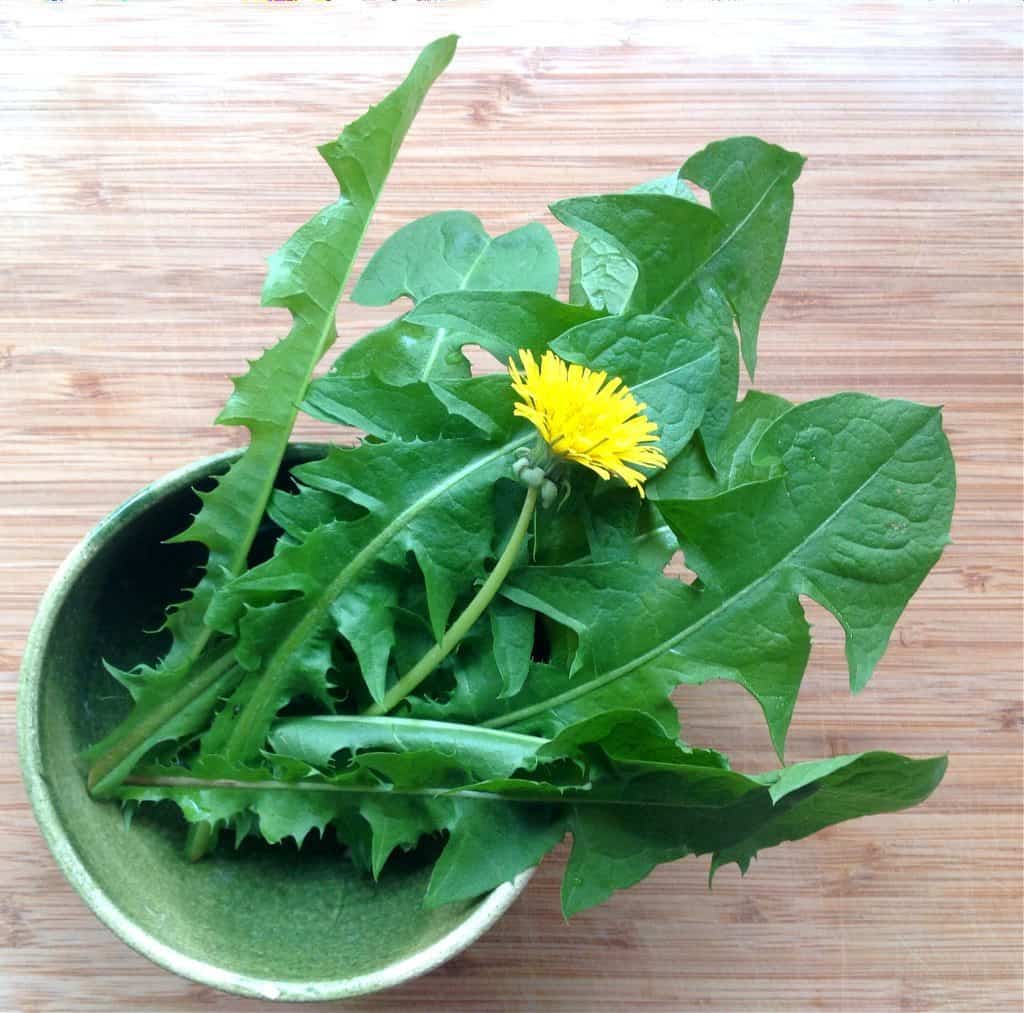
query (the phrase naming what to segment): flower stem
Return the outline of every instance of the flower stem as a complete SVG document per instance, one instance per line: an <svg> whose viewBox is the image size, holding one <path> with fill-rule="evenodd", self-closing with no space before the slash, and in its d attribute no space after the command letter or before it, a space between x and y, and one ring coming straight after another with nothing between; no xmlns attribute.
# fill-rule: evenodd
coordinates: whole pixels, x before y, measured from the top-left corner
<svg viewBox="0 0 1024 1013"><path fill-rule="evenodd" d="M528 487L521 511L505 549L480 589L469 604L442 637L385 695L382 700L363 712L368 716L385 715L404 699L430 675L462 640L496 595L515 562L535 511L539 493L539 487Z"/></svg>

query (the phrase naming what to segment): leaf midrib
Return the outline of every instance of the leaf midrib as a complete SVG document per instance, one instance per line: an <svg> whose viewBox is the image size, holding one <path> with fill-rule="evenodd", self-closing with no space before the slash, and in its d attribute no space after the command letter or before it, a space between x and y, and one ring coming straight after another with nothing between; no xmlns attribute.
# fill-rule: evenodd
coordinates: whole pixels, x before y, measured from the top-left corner
<svg viewBox="0 0 1024 1013"><path fill-rule="evenodd" d="M420 380L425 381L432 370L441 346L441 342L447 332L447 327L437 329L428 358L421 372ZM466 291L468 281L484 256L494 242L494 238L487 236L487 241L464 276L458 288L452 291Z"/></svg>
<svg viewBox="0 0 1024 1013"><path fill-rule="evenodd" d="M496 802L515 802L528 804L567 805L592 805L679 809L687 808L708 809L729 808L746 796L731 797L719 804L710 802L694 803L592 796L583 793L593 790L592 785L564 789L578 794L564 795L540 791L532 794L518 791L507 794L471 789L420 788L398 788L392 785L349 785L316 781L244 780L226 778L210 779L173 775L139 776L126 777L122 783L127 786L193 790L235 790L399 796L424 797L432 799L465 798ZM768 790L755 783L751 783L750 792Z"/></svg>
<svg viewBox="0 0 1024 1013"><path fill-rule="evenodd" d="M695 280L700 274L719 254L723 252L745 226L767 198L772 189L786 174L786 170L780 170L745 216L734 227L711 253L679 283L652 312L658 314Z"/></svg>
<svg viewBox="0 0 1024 1013"><path fill-rule="evenodd" d="M717 358L719 354L718 348L711 343L708 348L700 354L658 374L630 387L631 391L635 392L643 387L653 384L682 370L688 370L696 366L705 360L713 357ZM670 323L676 323L669 318L661 318ZM570 358L566 361L575 361ZM571 330L564 333L570 334ZM565 336L560 334L559 338Z"/></svg>

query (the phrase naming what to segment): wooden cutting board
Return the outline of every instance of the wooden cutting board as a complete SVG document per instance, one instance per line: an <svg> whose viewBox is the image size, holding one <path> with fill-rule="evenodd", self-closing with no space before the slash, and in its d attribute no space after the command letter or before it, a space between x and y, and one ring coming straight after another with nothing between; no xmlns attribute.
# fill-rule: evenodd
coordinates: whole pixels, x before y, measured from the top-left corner
<svg viewBox="0 0 1024 1013"><path fill-rule="evenodd" d="M0 520L0 1007L4 1010L250 1010L258 1007L167 975L122 945L86 910L59 873L38 835L19 780L14 749L15 674L35 604L60 560L91 525L140 486L179 464L236 444L240 433L209 425L245 360L284 331L284 313L257 308L264 258L318 205L334 198L330 177L312 149L396 83L423 42L457 30L463 48L419 117L386 191L366 249L403 222L440 208L469 207L495 232L542 217L567 253L570 237L544 210L557 197L619 189L673 169L710 139L751 132L807 154L786 261L762 328L758 386L801 400L849 388L943 405L961 481L952 544L903 617L871 686L855 699L846 690L841 637L832 618L812 608L817 643L788 744L790 760L880 748L950 756L950 774L932 800L913 812L848 824L763 855L745 880L730 867L708 893L703 860L662 867L643 884L564 925L557 904L562 853L548 860L522 899L489 935L448 966L393 993L346 1005L344 1009L403 1010L418 1002L447 1010L1021 1009L1021 18L1017 3L890 4L327 2L23 2L0 10L0 415L3 486ZM680 698L688 740L725 748L745 770L773 762L755 705L733 686L693 689ZM346 305L339 326L344 344L383 318L381 314Z"/></svg>

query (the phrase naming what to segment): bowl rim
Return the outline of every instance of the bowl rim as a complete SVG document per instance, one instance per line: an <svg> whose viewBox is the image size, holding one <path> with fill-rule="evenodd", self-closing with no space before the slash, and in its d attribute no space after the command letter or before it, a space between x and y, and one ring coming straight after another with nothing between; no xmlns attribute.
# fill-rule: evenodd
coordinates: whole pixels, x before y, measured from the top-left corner
<svg viewBox="0 0 1024 1013"><path fill-rule="evenodd" d="M396 986L434 969L461 952L492 926L522 892L536 869L528 869L483 897L461 923L427 947L375 971L353 977L310 981L273 980L233 972L187 955L158 940L126 916L90 874L64 830L43 770L38 717L43 655L64 598L79 575L121 526L148 508L152 501L194 482L236 459L243 451L235 449L194 461L155 479L117 507L82 538L63 561L40 600L27 640L22 660L17 699L17 741L21 771L34 816L53 857L71 885L97 917L125 943L166 970L208 986L247 997L285 1001L322 1001L349 998ZM290 449L313 449L324 445L316 443L291 443Z"/></svg>

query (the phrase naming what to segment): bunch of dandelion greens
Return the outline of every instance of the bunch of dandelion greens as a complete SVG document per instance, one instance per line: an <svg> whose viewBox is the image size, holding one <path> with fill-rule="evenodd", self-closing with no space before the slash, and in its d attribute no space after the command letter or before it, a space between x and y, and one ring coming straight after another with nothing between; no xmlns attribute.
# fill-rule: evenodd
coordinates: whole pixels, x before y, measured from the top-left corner
<svg viewBox="0 0 1024 1013"><path fill-rule="evenodd" d="M673 688L720 678L740 683L759 703L780 758L811 643L799 594L825 605L844 627L852 689L864 687L903 608L947 543L955 472L936 409L848 392L798 405L754 391L737 404L740 358L753 374L759 322L781 265L801 156L751 137L716 142L686 160L679 172L623 193L559 201L550 210L575 232L569 302L556 298L559 259L548 229L535 223L494 238L467 212L441 212L403 226L376 251L351 294L363 306L410 298L412 309L350 346L319 380L313 371L331 344L350 269L398 148L428 90L454 54L455 40L431 43L398 88L320 151L342 190L272 257L262 301L291 311L292 329L241 377L218 422L247 427L251 440L177 539L206 547L202 580L168 613L161 661L113 673L133 696L132 712L87 754L92 794L129 803L175 800L190 825L184 850L192 860L256 834L272 844L332 827L348 859L378 877L393 853L436 835L444 842L424 902L436 905L479 895L536 863L568 833L573 837L562 900L568 916L643 878L660 862L709 853L713 870L848 818L904 808L925 799L941 779L946 761L875 752L797 764L753 777L733 771L722 753L681 743ZM366 432L366 439L292 468L290 489L274 489L297 411ZM267 561L248 566L255 534L270 524L278 541ZM496 372L473 377L464 350L471 343L495 358ZM662 573L679 548L699 579L689 586Z"/></svg>

